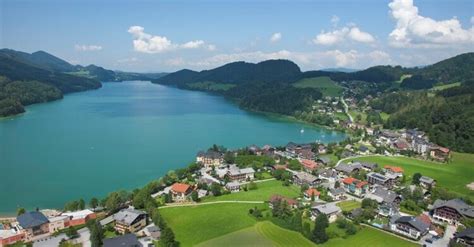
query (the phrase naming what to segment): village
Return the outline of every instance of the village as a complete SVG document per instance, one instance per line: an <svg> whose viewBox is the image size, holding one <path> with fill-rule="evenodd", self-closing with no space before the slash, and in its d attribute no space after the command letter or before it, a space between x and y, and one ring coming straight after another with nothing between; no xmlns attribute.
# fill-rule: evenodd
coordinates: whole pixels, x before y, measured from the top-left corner
<svg viewBox="0 0 474 247"><path fill-rule="evenodd" d="M259 185L271 180L280 180L283 186L294 185L301 189L300 197L292 198L277 194L261 199L267 202L275 218L280 210L299 211L313 221L323 213L330 223L346 220L351 223L368 225L420 244L428 246L447 246L454 243L463 246L472 246L474 242L474 228L465 226L464 222L474 221L474 207L469 205L460 198L431 200L437 184L436 178L415 174L409 182L402 167L358 160L363 157L374 156L396 156L409 155L420 159L437 161L449 166L450 150L430 143L423 132L415 130L374 130L363 126L365 136L356 142L324 145L319 143L296 144L291 142L282 147L262 146L253 145L239 150L227 150L216 145L197 154L193 169L189 169L171 184L160 184L150 196L162 207L174 207L201 204L201 200L223 194L245 193L259 189ZM102 228L114 233L112 237L103 239L103 246L117 246L122 243L131 246L151 246L161 238L161 230L145 209L135 208L129 199L112 212L102 205L76 211L42 210L23 212L15 218L4 220L0 226L0 246L7 246L17 242L31 243L35 246L62 246L66 243L90 246L90 231L86 226L88 221L97 221ZM234 163L237 157L247 157L246 165ZM256 208L251 214L259 215Z"/></svg>

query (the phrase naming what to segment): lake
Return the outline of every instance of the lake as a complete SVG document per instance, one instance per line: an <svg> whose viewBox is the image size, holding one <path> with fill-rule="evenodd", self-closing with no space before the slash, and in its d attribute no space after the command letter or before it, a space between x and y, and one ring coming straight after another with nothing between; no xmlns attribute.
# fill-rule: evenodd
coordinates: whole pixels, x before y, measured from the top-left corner
<svg viewBox="0 0 474 247"><path fill-rule="evenodd" d="M165 174L168 170L185 166L194 160L197 152L206 149L215 143L230 148L234 148L257 144L284 145L290 141L299 142L308 142L318 140L327 143L341 140L346 137L343 133L299 123L276 117L253 113L239 109L236 105L221 97L201 92L189 91L143 82L104 83L102 89L66 95L64 99L52 102L30 106L25 114L0 120L0 214L10 214L20 206L28 209L56 207L62 208L65 202L82 198L87 201L93 196L102 197L113 190L137 188ZM303 127L305 133L299 133Z"/></svg>

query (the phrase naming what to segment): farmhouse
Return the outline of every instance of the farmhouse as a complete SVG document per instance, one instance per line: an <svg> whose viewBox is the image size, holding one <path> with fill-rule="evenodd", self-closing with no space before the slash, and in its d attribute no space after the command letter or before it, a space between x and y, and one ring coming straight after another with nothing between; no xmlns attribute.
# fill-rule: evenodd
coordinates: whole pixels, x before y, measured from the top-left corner
<svg viewBox="0 0 474 247"><path fill-rule="evenodd" d="M319 198L320 192L314 188L311 188L307 189L304 193L304 198L307 200L312 200L314 197L314 200L318 200Z"/></svg>
<svg viewBox="0 0 474 247"><path fill-rule="evenodd" d="M377 186L374 190L366 195L366 198L372 199L376 201L380 204L383 203L394 204L398 205L402 199L400 195L399 195L395 192L379 186Z"/></svg>
<svg viewBox="0 0 474 247"><path fill-rule="evenodd" d="M294 199L289 198L279 195L272 195L270 199L269 200L269 206L272 210L275 203L279 203L284 201L292 208L297 208L298 206L298 201Z"/></svg>
<svg viewBox="0 0 474 247"><path fill-rule="evenodd" d="M130 208L120 210L118 213L117 213L112 216L115 221L115 230L122 234L124 234L127 232L135 233L143 228L147 225L147 215L145 212Z"/></svg>
<svg viewBox="0 0 474 247"><path fill-rule="evenodd" d="M424 176L420 177L419 181L421 186L425 188L426 189L434 187L436 183L436 182L437 181L432 178Z"/></svg>
<svg viewBox="0 0 474 247"><path fill-rule="evenodd" d="M367 171L371 171L377 168L378 166L378 164L377 163L365 162L357 162L363 167L361 168Z"/></svg>
<svg viewBox="0 0 474 247"><path fill-rule="evenodd" d="M335 170L331 169L321 169L317 171L318 177L318 178L322 180L326 180L331 183L333 183L337 180L338 176L337 172Z"/></svg>
<svg viewBox="0 0 474 247"><path fill-rule="evenodd" d="M190 185L181 183L177 183L173 184L170 191L172 198L173 201L180 202L186 201L190 195L192 191L192 189Z"/></svg>
<svg viewBox="0 0 474 247"><path fill-rule="evenodd" d="M430 152L430 157L439 161L446 161L449 159L450 155L450 150L447 148L436 146L435 147L431 147Z"/></svg>
<svg viewBox="0 0 474 247"><path fill-rule="evenodd" d="M439 199L434 202L433 207L433 218L440 221L446 222L450 224L455 224L459 222L462 218L466 218L473 219L474 217L474 207L467 204L460 199L454 199L447 201L441 200Z"/></svg>
<svg viewBox="0 0 474 247"><path fill-rule="evenodd" d="M384 167L384 172L385 170L386 174L390 174L394 175L398 177L402 177L404 172L403 168L394 166L386 165Z"/></svg>
<svg viewBox="0 0 474 247"><path fill-rule="evenodd" d="M419 219L419 218L411 216L403 216L399 217L397 216L393 216L390 223L390 228L392 231L397 233L408 237L414 239L418 239L428 233L429 229L429 225Z"/></svg>
<svg viewBox="0 0 474 247"><path fill-rule="evenodd" d="M373 185L378 185L383 186L389 188L393 187L396 181L395 180L396 177L394 176L389 177L381 174L379 173L371 172L366 175L368 183L372 184Z"/></svg>
<svg viewBox="0 0 474 247"><path fill-rule="evenodd" d="M347 176L351 175L352 173L360 171L362 168L361 164L357 162L350 164L341 163L335 167L336 171Z"/></svg>
<svg viewBox="0 0 474 247"><path fill-rule="evenodd" d="M240 183L235 181L234 182L230 182L225 185L225 187L228 191L232 192L236 192L240 191Z"/></svg>
<svg viewBox="0 0 474 247"><path fill-rule="evenodd" d="M302 159L301 162L302 165L304 170L307 172L311 172L315 171L318 167L318 163L312 160L306 159Z"/></svg>
<svg viewBox="0 0 474 247"><path fill-rule="evenodd" d="M338 201L336 200L341 200L345 198L345 190L343 188L339 187L340 188L330 188L328 192L328 194L333 200Z"/></svg>

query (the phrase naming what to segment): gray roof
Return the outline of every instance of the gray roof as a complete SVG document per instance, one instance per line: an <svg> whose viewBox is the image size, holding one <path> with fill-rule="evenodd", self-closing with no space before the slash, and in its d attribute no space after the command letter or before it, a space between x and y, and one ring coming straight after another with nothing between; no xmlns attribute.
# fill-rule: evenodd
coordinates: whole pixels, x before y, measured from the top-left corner
<svg viewBox="0 0 474 247"><path fill-rule="evenodd" d="M127 209L123 209L121 210L117 213L113 215L114 220L125 224L130 225L141 215L146 214L145 212L134 209L128 208Z"/></svg>
<svg viewBox="0 0 474 247"><path fill-rule="evenodd" d="M435 180L429 177L423 176L421 177L420 177L419 181L423 183L432 184L434 181Z"/></svg>
<svg viewBox="0 0 474 247"><path fill-rule="evenodd" d="M227 187L225 188L235 187L239 186L240 188L240 183L238 182L230 182L225 185Z"/></svg>
<svg viewBox="0 0 474 247"><path fill-rule="evenodd" d="M378 164L377 163L365 162L358 162L360 163L362 167L372 170L378 167Z"/></svg>
<svg viewBox="0 0 474 247"><path fill-rule="evenodd" d="M246 174L255 173L255 171L254 169L250 167L241 169L235 165L230 165L229 168L228 173L231 175L236 176L234 175Z"/></svg>
<svg viewBox="0 0 474 247"><path fill-rule="evenodd" d="M313 210L317 210L319 212L328 215L338 213L342 210L334 203L328 203L326 204L320 205L312 207Z"/></svg>
<svg viewBox="0 0 474 247"><path fill-rule="evenodd" d="M304 172L299 172L294 175L295 176L299 179L309 183L311 183L317 180L317 177L308 173Z"/></svg>
<svg viewBox="0 0 474 247"><path fill-rule="evenodd" d="M385 202L386 203L392 203L399 195L395 192L387 189L383 187L377 186L373 192L366 195L366 198L369 198L375 200L379 203Z"/></svg>
<svg viewBox="0 0 474 247"><path fill-rule="evenodd" d="M403 217L399 217L396 221L395 219L395 223L405 223L410 225L414 228L421 232L427 232L429 229L429 225L422 221L416 217L412 216L401 216Z"/></svg>
<svg viewBox="0 0 474 247"><path fill-rule="evenodd" d="M324 163L329 163L330 162L330 158L326 157L319 157L316 159Z"/></svg>
<svg viewBox="0 0 474 247"><path fill-rule="evenodd" d="M474 227L469 227L471 228L468 228L456 234L456 237L459 238L469 238L474 239Z"/></svg>
<svg viewBox="0 0 474 247"><path fill-rule="evenodd" d="M337 172L332 169L321 169L317 171L317 172L320 177L329 178L337 178Z"/></svg>
<svg viewBox="0 0 474 247"><path fill-rule="evenodd" d="M454 199L447 201L446 201L438 199L433 203L433 208L436 209L442 207L448 207L453 208L459 213L462 215L472 218L474 218L474 207L467 204L462 200L460 199Z"/></svg>
<svg viewBox="0 0 474 247"><path fill-rule="evenodd" d="M104 239L103 242L103 246L106 247L141 247L142 245L134 234L125 234L125 235L112 238Z"/></svg>
<svg viewBox="0 0 474 247"><path fill-rule="evenodd" d="M206 151L207 152L202 151L198 152L197 156L200 157L204 157L214 159L220 159L223 155L221 153L210 150Z"/></svg>
<svg viewBox="0 0 474 247"><path fill-rule="evenodd" d="M337 188L332 188L329 190L332 195L337 195L344 194L345 192L345 190L341 187Z"/></svg>
<svg viewBox="0 0 474 247"><path fill-rule="evenodd" d="M390 179L386 176L379 173L371 172L370 172L366 175L368 180L369 177L371 177L377 180L382 182L383 183L384 183Z"/></svg>
<svg viewBox="0 0 474 247"><path fill-rule="evenodd" d="M362 167L360 163L358 162L354 162L356 163L349 164L341 163L337 166L334 168L338 171L346 173L351 173L356 169L361 169Z"/></svg>
<svg viewBox="0 0 474 247"><path fill-rule="evenodd" d="M22 228L26 229L29 228L37 227L49 222L47 218L40 212L36 211L31 211L33 212L27 212L17 217L17 220Z"/></svg>
<svg viewBox="0 0 474 247"><path fill-rule="evenodd" d="M103 227L104 226L114 221L114 217L113 216L109 216L105 218L101 220L100 219L100 223Z"/></svg>

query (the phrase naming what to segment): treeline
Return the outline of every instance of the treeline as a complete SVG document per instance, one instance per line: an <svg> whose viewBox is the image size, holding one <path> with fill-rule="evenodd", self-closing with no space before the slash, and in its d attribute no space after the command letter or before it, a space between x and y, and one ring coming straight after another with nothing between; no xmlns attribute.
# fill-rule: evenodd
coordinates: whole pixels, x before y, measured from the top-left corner
<svg viewBox="0 0 474 247"><path fill-rule="evenodd" d="M474 139L474 91L472 86L466 85L457 88L449 89L445 92L441 92L434 96L431 95L427 92L399 92L387 94L372 102L371 107L391 114L385 126L388 128L419 128L427 133L431 141L439 145L444 146L459 152L465 152L474 153L474 145L472 145Z"/></svg>

